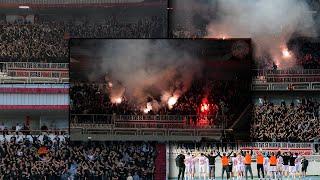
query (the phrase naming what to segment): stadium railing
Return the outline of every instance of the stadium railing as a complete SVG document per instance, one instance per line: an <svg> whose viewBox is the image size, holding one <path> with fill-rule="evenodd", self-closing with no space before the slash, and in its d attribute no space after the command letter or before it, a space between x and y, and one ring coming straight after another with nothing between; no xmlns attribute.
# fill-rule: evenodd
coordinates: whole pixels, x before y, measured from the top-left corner
<svg viewBox="0 0 320 180"><path fill-rule="evenodd" d="M310 75L319 75L320 73L320 69L297 69L279 70L263 70L255 69L254 71L254 75L256 76L260 76L277 75Z"/></svg>
<svg viewBox="0 0 320 180"><path fill-rule="evenodd" d="M77 126L79 125L83 127L83 123L88 125L91 124L90 127L100 124L109 124L114 127L123 128L186 128L190 127L192 128L196 126L192 123L195 121L204 120L216 120L220 118L216 116L186 115L114 115L92 114L71 114L70 120L73 125ZM205 125L201 128L222 128L221 124L217 125L212 126L207 126ZM197 125L198 129L200 127Z"/></svg>
<svg viewBox="0 0 320 180"><path fill-rule="evenodd" d="M214 139L216 140L220 139L223 132L228 132L232 130L228 129L224 129L222 125L198 125L190 124L185 120L188 118L199 118L202 116L196 116L192 115L188 116L172 115L93 115L71 114L70 120L70 132L72 140L88 140L85 138L90 137L94 140L100 141L105 140L120 140L128 138L132 140L146 140L159 141L170 140L174 141L181 140L199 141L202 138Z"/></svg>
<svg viewBox="0 0 320 180"><path fill-rule="evenodd" d="M290 90L295 91L316 91L320 90L320 69L291 69L287 70L254 70L254 74L252 86L252 90L257 91L280 91L278 90L286 91Z"/></svg>
<svg viewBox="0 0 320 180"><path fill-rule="evenodd" d="M19 135L46 135L44 134L51 135L64 135L69 134L69 130L68 128L54 129L50 129L50 128L47 130L32 129L30 130L20 130L18 131L9 129L8 131L0 130L0 134L3 135L5 131L6 132L8 133L5 135L10 135L14 136Z"/></svg>
<svg viewBox="0 0 320 180"><path fill-rule="evenodd" d="M88 127L75 127L71 124L70 128L71 140L78 141L85 141L89 139L96 141L104 141L108 140L117 141L117 140L121 141L127 139L141 141L149 140L150 141L199 141L204 138L209 139L219 140L224 131L228 131L230 130L225 130L213 128L209 129L195 128L118 128L102 126L99 128L96 126L92 128Z"/></svg>
<svg viewBox="0 0 320 180"><path fill-rule="evenodd" d="M84 0L86 1L82 0L40 0L42 1L36 0L0 0L0 3L13 3L30 4L87 4L91 3L96 4L113 3L134 3L141 2L144 0Z"/></svg>
<svg viewBox="0 0 320 180"><path fill-rule="evenodd" d="M145 2L144 0L44 0L46 1L40 0L0 0L0 7L3 8L17 8L20 6L25 6L22 8L84 8L88 7L93 8L100 7L98 8L104 7L102 8L123 7L157 7L160 5L164 5L166 4L166 0L161 0L149 1Z"/></svg>

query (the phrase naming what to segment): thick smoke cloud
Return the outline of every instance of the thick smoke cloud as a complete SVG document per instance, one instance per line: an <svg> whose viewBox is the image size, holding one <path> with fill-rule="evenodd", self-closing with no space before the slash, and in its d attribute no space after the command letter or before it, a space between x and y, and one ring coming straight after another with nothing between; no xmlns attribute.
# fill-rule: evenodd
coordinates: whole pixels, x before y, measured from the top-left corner
<svg viewBox="0 0 320 180"><path fill-rule="evenodd" d="M275 63L280 67L290 67L294 65L294 57L284 58L283 55L282 50L287 49L286 44L294 34L298 34L302 36L316 36L315 23L308 5L305 1L297 0L222 0L218 0L218 20L210 23L207 28L209 37L218 37L222 35L225 35L229 37L251 37L256 46L256 56L259 58L266 54L270 55Z"/></svg>
<svg viewBox="0 0 320 180"><path fill-rule="evenodd" d="M170 96L179 97L182 93L188 89L194 76L197 75L201 68L199 61L195 60L185 51L176 48L165 40L135 40L108 40L100 54L104 58L101 65L102 71L108 74L107 80L108 78L112 83L111 98L117 98L125 96L131 102L138 105L138 108L146 107L149 98L148 108L151 105L154 111L161 106L166 105Z"/></svg>

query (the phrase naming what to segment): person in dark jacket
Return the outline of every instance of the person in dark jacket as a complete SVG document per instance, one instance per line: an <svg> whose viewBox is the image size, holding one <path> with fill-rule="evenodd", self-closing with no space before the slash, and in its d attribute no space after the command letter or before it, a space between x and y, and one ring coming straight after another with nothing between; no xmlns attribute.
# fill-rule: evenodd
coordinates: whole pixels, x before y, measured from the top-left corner
<svg viewBox="0 0 320 180"><path fill-rule="evenodd" d="M184 160L185 162L185 157L181 152L176 158L176 164L179 169L178 180L184 180L185 169L185 165Z"/></svg>
<svg viewBox="0 0 320 180"><path fill-rule="evenodd" d="M308 161L305 157L304 155L301 162L302 166L302 176L305 177L306 177L307 169L308 165Z"/></svg>
<svg viewBox="0 0 320 180"><path fill-rule="evenodd" d="M218 154L220 153L215 154L215 152L211 152L210 154L206 155L204 155L208 158L209 162L209 179L215 179L215 161L216 157L220 156Z"/></svg>

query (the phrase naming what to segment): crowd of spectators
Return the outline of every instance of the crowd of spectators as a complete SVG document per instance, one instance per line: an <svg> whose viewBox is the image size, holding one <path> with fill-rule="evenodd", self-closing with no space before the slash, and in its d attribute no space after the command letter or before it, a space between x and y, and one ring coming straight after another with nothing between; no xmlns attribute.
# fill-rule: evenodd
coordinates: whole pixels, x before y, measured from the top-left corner
<svg viewBox="0 0 320 180"><path fill-rule="evenodd" d="M52 180L82 179L107 180L125 180L129 179L138 180L149 180L154 179L155 162L156 154L156 149L154 143L141 143L137 142L133 143L107 142L70 142L69 139L61 140L56 137L51 139L47 137L40 141L36 136L32 139L11 137L9 140L4 140L0 142L0 179L21 179L26 180L30 179L35 180L45 179Z"/></svg>
<svg viewBox="0 0 320 180"><path fill-rule="evenodd" d="M266 101L261 104L255 104L253 112L253 123L251 127L251 135L252 141L283 141L287 142L302 141L313 141L314 138L318 138L320 134L320 121L319 117L320 113L320 105L319 101L307 99L303 99L300 103L295 104L292 102L291 104L287 105L284 101L279 104L275 104Z"/></svg>
<svg viewBox="0 0 320 180"><path fill-rule="evenodd" d="M297 57L297 64L305 69L320 69L320 41L318 38L317 42L309 42L306 40L302 40L298 43L300 43L299 53L295 53Z"/></svg>
<svg viewBox="0 0 320 180"><path fill-rule="evenodd" d="M165 104L160 107L157 111L150 110L149 112L144 112L142 108L125 97L123 97L121 103L112 103L109 96L108 86L100 84L82 83L76 83L71 85L70 94L71 99L70 104L72 114L98 114L121 115L183 115L196 115L209 116L210 123L218 123L213 121L218 117L224 117L224 119L232 121L240 114L243 109L239 109L237 105L239 102L245 108L245 104L249 104L249 93L248 86L245 86L243 82L231 81L205 80L195 80L189 89L180 96L171 109ZM209 106L207 112L201 112L201 106L204 103ZM197 119L192 119L192 123L196 124ZM150 99L148 100L151 102L154 100Z"/></svg>
<svg viewBox="0 0 320 180"><path fill-rule="evenodd" d="M68 62L68 38L141 38L164 37L165 33L165 17L157 16L147 16L138 18L133 22L127 22L124 20L120 21L116 14L112 16L102 17L97 17L97 19L90 19L81 17L72 19L57 19L38 16L36 17L34 22L26 21L18 21L14 23L4 21L0 21L0 50L0 62L22 62Z"/></svg>

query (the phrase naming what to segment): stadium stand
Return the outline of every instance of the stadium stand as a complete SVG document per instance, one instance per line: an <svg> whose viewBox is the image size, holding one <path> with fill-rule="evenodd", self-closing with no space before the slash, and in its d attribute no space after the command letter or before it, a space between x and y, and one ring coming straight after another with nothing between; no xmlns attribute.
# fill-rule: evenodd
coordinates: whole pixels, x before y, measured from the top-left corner
<svg viewBox="0 0 320 180"><path fill-rule="evenodd" d="M0 141L0 159L3 164L0 168L0 178L7 179L13 178L18 179L70 179L110 179L115 178L126 179L130 176L134 176L143 179L154 179L156 164L157 150L154 143L141 143L137 142L133 143L109 142L69 142L68 138L51 137L45 136L41 139L35 136L31 139L25 138L13 137Z"/></svg>
<svg viewBox="0 0 320 180"><path fill-rule="evenodd" d="M0 83L65 83L69 82L68 65L59 66L69 62L68 51L68 39L73 38L137 38L166 37L166 1L160 0L149 0L145 1L139 0L115 1L106 0L96 1L79 1L75 0L65 1L10 1L2 0L0 3L2 10L0 14L0 63ZM55 69L37 69L44 66L47 68L55 66ZM45 63L60 63L57 65L43 64ZM19 70L14 71L12 67L19 67ZM33 62L32 65L26 65L25 63ZM18 7L22 5L29 9ZM23 62L20 66L16 62ZM30 67L23 70L22 67ZM36 66L35 62L39 63Z"/></svg>
<svg viewBox="0 0 320 180"><path fill-rule="evenodd" d="M247 111L247 108L243 109L237 108L239 103L249 106L249 99L243 94L247 92L246 88L238 82L230 81L208 81L210 85L205 87L209 89L207 98L208 102L208 112L201 112L201 104L204 97L203 87L205 83L196 81L188 91L180 97L172 109L165 107L156 112L149 111L147 113L140 110L135 110L134 106L125 100L119 104L114 104L110 102L109 94L105 91L106 85L77 83L71 86L70 94L71 100L71 111L70 124L72 137L76 140L85 140L88 136L96 140L105 138L112 139L117 138L117 135L131 136L130 139L139 139L144 137L153 140L159 140L165 138L173 139L178 138L196 140L203 138L216 139L220 139L224 131L229 131L229 127L242 115L243 111Z"/></svg>
<svg viewBox="0 0 320 180"><path fill-rule="evenodd" d="M275 141L279 142L283 141L288 142L307 142L314 141L314 139L319 137L320 131L319 116L320 108L318 99L302 99L297 102L293 102L293 101L289 104L288 102L284 101L279 102L271 99L269 100L265 99L260 103L254 104L253 115L253 122L251 128L251 137L253 141Z"/></svg>

